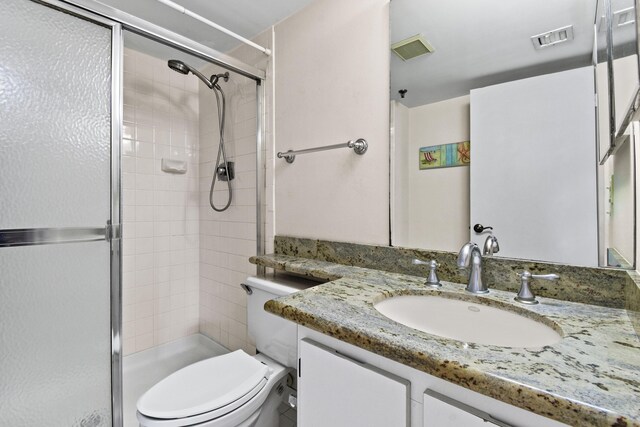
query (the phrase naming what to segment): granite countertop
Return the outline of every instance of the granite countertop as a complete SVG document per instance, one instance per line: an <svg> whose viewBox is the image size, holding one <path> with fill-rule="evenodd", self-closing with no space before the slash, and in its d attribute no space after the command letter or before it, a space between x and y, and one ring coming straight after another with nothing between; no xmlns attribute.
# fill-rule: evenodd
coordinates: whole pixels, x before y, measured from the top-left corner
<svg viewBox="0 0 640 427"><path fill-rule="evenodd" d="M252 256L252 263L330 282L284 297L269 301L265 305L266 310L297 323L429 374L535 413L572 425L617 426L640 426L640 341L625 310L538 297L540 305L524 306L513 302L514 293L494 290L486 296L475 296L465 293L463 285L444 281L440 291L424 286L424 278L283 255ZM516 312L535 318L543 316L552 324L559 326L564 337L559 343L541 348L524 349L465 343L432 335L404 326L385 317L375 310L374 303L390 296L413 294L439 295L443 293L462 299L497 306L509 305Z"/></svg>

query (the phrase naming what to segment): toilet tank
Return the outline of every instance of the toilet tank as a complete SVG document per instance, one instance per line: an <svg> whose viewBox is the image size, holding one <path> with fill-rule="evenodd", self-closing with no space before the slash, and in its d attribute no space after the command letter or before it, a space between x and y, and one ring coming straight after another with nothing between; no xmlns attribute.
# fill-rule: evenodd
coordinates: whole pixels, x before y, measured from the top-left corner
<svg viewBox="0 0 640 427"><path fill-rule="evenodd" d="M291 276L283 277L278 277L271 279L266 279L254 277L248 277L244 283L252 290L248 296L247 309L248 333L255 342L257 350L284 365L293 368L297 368L297 324L267 312L264 309L264 304L269 300L288 295L318 284L317 282Z"/></svg>

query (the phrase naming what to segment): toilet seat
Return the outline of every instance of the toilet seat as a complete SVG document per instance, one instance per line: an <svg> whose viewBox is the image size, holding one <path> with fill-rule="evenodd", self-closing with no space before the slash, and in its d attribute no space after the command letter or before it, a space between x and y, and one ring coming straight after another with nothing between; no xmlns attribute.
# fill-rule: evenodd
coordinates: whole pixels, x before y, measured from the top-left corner
<svg viewBox="0 0 640 427"><path fill-rule="evenodd" d="M195 424L221 417L239 408L256 396L267 384L271 371L269 367L239 349L234 352L208 359L183 368L164 379L147 391L139 400L137 406L138 412L153 424L169 427L175 427Z"/></svg>

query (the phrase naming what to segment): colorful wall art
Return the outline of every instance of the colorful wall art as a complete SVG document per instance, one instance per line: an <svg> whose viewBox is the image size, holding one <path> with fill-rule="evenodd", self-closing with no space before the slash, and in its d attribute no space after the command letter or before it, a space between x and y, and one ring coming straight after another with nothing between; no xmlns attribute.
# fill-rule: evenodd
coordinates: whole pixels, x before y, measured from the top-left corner
<svg viewBox="0 0 640 427"><path fill-rule="evenodd" d="M419 148L419 170L428 169L443 168L461 166L468 166L470 163L470 141L463 142L453 143Z"/></svg>

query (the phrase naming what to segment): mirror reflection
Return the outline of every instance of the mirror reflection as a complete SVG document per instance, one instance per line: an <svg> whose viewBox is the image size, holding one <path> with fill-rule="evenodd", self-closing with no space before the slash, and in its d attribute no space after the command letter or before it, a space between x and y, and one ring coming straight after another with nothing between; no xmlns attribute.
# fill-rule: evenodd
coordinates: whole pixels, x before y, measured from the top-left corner
<svg viewBox="0 0 640 427"><path fill-rule="evenodd" d="M453 3L418 0L396 0L391 3L391 41L392 245L457 252L465 242L474 241L490 255L589 266L633 267L635 256L635 123L623 122L632 109L638 88L638 68L634 1L567 0L559 2L461 0ZM605 155L614 144L617 148L607 160Z"/></svg>

